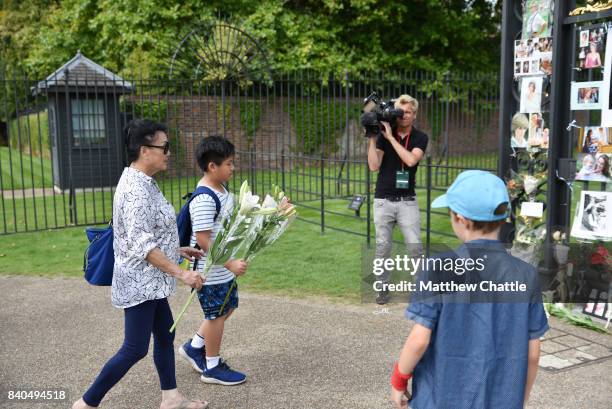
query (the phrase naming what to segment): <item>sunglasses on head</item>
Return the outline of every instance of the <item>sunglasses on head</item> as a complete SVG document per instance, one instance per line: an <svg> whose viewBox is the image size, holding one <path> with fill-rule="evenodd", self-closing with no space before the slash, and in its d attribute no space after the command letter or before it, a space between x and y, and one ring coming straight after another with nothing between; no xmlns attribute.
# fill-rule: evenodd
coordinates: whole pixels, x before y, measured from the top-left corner
<svg viewBox="0 0 612 409"><path fill-rule="evenodd" d="M160 149L162 149L164 154L168 154L170 147L170 142L168 141L166 141L164 145L159 145L143 144L142 146Z"/></svg>

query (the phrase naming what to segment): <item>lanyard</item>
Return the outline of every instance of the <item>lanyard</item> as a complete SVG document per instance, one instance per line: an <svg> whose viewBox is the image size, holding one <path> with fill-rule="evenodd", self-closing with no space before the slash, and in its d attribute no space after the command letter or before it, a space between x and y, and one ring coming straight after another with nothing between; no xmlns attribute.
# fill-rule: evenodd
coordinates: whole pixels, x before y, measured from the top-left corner
<svg viewBox="0 0 612 409"><path fill-rule="evenodd" d="M405 144L404 146L407 151L408 149L409 140L410 138L412 129L410 129L410 132L406 135L406 139ZM404 162L400 159L402 166L402 171L404 171ZM401 139L398 133L398 141L401 145Z"/></svg>

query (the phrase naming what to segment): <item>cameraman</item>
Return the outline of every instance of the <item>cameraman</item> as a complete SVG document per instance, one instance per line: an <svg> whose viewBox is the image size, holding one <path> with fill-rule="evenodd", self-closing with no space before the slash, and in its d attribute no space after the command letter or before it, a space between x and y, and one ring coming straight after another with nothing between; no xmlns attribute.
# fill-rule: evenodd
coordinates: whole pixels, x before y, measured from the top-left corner
<svg viewBox="0 0 612 409"><path fill-rule="evenodd" d="M387 258L391 257L393 227L397 223L402 233L405 244L411 256L415 257L421 254L420 225L420 214L415 192L415 177L419 161L423 158L428 142L428 136L412 126L418 112L418 100L408 95L402 95L394 101L395 108L403 109L404 113L397 121L397 126L393 130L388 122L381 122L384 128L377 134L368 134L368 164L371 171L379 171L376 186L374 204L374 221L376 232L376 258ZM379 291L376 302L382 305L389 301L388 290ZM377 279L388 284L390 272L386 271Z"/></svg>

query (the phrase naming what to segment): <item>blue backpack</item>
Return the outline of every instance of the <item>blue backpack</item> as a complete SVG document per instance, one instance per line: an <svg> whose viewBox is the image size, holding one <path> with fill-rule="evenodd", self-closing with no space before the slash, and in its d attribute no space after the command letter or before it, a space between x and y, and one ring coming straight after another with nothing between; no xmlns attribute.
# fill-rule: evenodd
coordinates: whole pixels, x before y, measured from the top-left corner
<svg viewBox="0 0 612 409"><path fill-rule="evenodd" d="M85 251L83 269L85 278L91 285L106 286L111 286L114 266L113 235L112 220L107 228L90 227L85 230L88 239L90 243ZM221 204L217 194L209 188L204 186L199 186L194 192L184 196L189 199L182 208L177 216L177 223L179 235L180 246L189 246L192 232L192 227L189 206L192 200L197 196L201 194L207 194L211 196L215 202L216 212L213 220L216 221L221 209Z"/></svg>
<svg viewBox="0 0 612 409"><path fill-rule="evenodd" d="M177 222L180 246L182 247L189 246L192 233L192 225L189 205L194 198L202 194L207 194L212 197L215 203L216 212L213 220L216 221L221 209L221 203L216 193L211 189L205 186L198 186L195 191L184 196L183 199L189 198L188 199L179 212L177 216Z"/></svg>

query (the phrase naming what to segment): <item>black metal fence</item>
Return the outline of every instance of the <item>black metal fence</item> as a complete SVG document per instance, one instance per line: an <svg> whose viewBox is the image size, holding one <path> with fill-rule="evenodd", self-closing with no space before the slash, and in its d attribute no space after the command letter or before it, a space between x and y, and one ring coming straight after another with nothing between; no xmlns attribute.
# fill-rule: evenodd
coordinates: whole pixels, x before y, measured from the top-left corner
<svg viewBox="0 0 612 409"><path fill-rule="evenodd" d="M242 83L133 78L129 80L102 81L98 78L76 78L61 84L0 75L0 139L6 146L0 146L0 234L104 223L111 218L113 190L125 162L122 141L122 129L131 118L148 117L168 124L171 142L171 165L158 179L164 194L179 209L184 194L192 190L200 174L194 159L194 148L201 137L223 134L237 146L236 171L231 188L237 188L242 180L248 179L256 192L264 192L277 183L301 208L301 219L321 226L322 231L332 229L362 235L369 241L372 233L370 206L375 178L367 169L366 143L359 121L363 98L375 89L385 100L409 93L419 101L417 125L430 136L427 163L422 162L417 175L421 208L430 224L422 224L427 238L446 233L435 224L436 214L429 210L430 198L449 184L460 170L466 168L497 169L498 144L498 81L495 75L456 74L440 76L424 72L391 73L353 77L322 77L312 72L300 72L279 76L273 83ZM362 195L366 200L359 215L346 207L354 195Z"/></svg>

